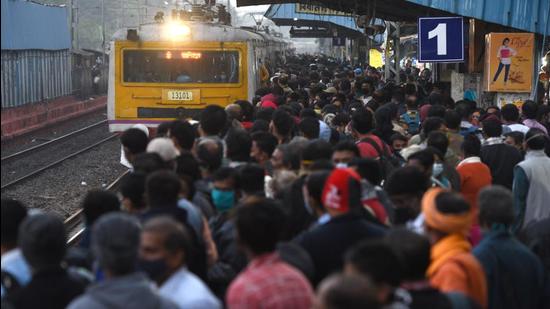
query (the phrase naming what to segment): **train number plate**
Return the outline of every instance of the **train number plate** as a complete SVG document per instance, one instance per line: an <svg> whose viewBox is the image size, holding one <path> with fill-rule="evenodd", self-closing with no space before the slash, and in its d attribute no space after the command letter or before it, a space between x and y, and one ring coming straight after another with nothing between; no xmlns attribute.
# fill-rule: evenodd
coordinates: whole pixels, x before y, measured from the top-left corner
<svg viewBox="0 0 550 309"><path fill-rule="evenodd" d="M193 99L193 93L192 91L174 90L168 90L167 93L167 99L171 101L192 101Z"/></svg>

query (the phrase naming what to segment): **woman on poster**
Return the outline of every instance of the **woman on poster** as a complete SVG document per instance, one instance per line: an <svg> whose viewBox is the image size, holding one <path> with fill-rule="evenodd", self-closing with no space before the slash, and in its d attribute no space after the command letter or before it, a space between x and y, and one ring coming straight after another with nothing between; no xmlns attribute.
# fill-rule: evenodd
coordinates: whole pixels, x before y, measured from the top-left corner
<svg viewBox="0 0 550 309"><path fill-rule="evenodd" d="M493 84L497 80L503 68L505 69L504 78L504 85L506 85L508 80L511 63L511 58L517 54L516 50L510 47L509 48L510 38L505 38L497 52L497 58L499 58L499 65L497 70L493 79Z"/></svg>

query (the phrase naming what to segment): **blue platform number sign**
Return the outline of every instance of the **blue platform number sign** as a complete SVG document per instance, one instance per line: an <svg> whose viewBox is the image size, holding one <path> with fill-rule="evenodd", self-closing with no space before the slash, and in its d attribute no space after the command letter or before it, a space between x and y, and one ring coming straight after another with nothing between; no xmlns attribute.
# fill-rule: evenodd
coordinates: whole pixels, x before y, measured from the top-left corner
<svg viewBox="0 0 550 309"><path fill-rule="evenodd" d="M418 21L418 58L419 62L464 62L464 36L463 21L462 17L421 17Z"/></svg>

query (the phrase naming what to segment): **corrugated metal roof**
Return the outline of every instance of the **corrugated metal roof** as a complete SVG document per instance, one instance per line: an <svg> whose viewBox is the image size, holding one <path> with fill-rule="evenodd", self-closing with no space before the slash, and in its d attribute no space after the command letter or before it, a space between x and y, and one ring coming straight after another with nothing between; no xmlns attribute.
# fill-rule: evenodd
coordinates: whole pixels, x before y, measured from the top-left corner
<svg viewBox="0 0 550 309"><path fill-rule="evenodd" d="M550 0L406 0L406 1L436 9L445 11L459 15L465 16L522 30L544 34L550 34L550 24L548 20L550 17Z"/></svg>
<svg viewBox="0 0 550 309"><path fill-rule="evenodd" d="M550 0L544 0L377 0L376 5L376 16L388 20L396 21L412 20L426 15L440 16L448 13L465 16L526 31L550 35L550 22L548 22L550 13ZM276 4L293 2L318 4L337 10L350 12L354 11L360 14L366 13L369 4L376 0L357 0L358 1L343 0L237 0L237 6L241 6L265 4Z"/></svg>
<svg viewBox="0 0 550 309"><path fill-rule="evenodd" d="M69 49L71 45L69 28L68 24L67 9L63 7L47 6L27 1L13 0L1 0L1 50L21 50L30 49L53 50Z"/></svg>
<svg viewBox="0 0 550 309"><path fill-rule="evenodd" d="M312 14L296 12L297 4L274 4L266 11L265 16L271 19L289 19L306 20L324 22L329 22L334 24L340 26L351 29L351 30L360 31L360 30L357 26L353 17L349 12L347 16L337 15L324 15Z"/></svg>

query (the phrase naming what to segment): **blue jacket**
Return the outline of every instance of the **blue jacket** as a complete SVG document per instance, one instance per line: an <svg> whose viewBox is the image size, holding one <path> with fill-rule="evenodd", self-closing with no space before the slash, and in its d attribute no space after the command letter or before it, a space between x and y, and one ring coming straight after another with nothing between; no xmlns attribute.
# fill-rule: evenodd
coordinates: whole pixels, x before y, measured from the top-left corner
<svg viewBox="0 0 550 309"><path fill-rule="evenodd" d="M548 279L541 261L526 247L518 241L508 231L492 231L485 234L483 239L473 251L473 253L483 266L487 277L489 309L536 309L548 305L545 293L548 293Z"/></svg>

